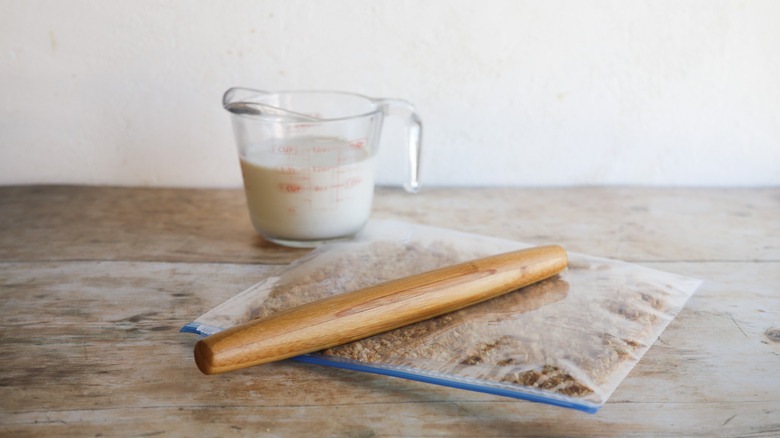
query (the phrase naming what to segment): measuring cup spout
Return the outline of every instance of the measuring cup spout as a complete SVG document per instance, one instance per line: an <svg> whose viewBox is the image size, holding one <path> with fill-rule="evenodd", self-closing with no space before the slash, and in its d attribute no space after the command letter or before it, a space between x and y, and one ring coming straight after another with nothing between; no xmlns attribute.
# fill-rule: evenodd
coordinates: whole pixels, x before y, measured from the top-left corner
<svg viewBox="0 0 780 438"><path fill-rule="evenodd" d="M234 87L225 92L223 96L223 106L226 110L235 115L260 117L277 121L305 122L320 121L317 117L302 114L265 103L258 102L259 99L272 95L269 92L239 87Z"/></svg>

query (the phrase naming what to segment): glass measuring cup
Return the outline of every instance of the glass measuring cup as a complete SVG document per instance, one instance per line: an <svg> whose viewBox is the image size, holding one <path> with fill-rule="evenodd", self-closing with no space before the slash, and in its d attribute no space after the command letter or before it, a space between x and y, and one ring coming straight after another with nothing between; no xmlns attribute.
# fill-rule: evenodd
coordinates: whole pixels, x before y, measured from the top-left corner
<svg viewBox="0 0 780 438"><path fill-rule="evenodd" d="M223 95L223 107L230 113L240 158L246 196L253 227L267 240L287 246L313 247L325 241L351 237L368 222L372 205L376 159L383 119L387 115L405 119L408 135L408 177L403 187L412 194L419 190L419 162L421 143L421 123L410 103L395 99L375 99L352 93L328 91L291 91L271 92L241 88L231 88Z"/></svg>

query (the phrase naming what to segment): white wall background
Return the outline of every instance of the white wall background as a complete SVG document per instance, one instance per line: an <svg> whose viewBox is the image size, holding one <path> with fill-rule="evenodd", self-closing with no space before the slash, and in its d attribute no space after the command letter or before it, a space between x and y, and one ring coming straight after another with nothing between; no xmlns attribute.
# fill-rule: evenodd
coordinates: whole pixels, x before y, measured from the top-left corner
<svg viewBox="0 0 780 438"><path fill-rule="evenodd" d="M241 179L228 114L219 106L222 92L235 85L267 89L340 89L375 96L404 98L414 103L424 121L423 185L472 185L780 185L780 1L650 1L346 0L324 1L284 0L171 1L151 0L0 0L0 184L55 183L215 187L240 187ZM389 124L378 181L385 184L401 183L402 166L395 125Z"/></svg>

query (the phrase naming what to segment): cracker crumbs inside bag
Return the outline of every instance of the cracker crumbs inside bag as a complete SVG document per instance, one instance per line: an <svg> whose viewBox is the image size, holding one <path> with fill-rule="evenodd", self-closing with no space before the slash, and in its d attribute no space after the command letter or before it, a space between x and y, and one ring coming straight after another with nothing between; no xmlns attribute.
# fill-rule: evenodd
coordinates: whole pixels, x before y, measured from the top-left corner
<svg viewBox="0 0 780 438"><path fill-rule="evenodd" d="M569 268L557 276L482 303L438 317L298 358L304 361L395 376L541 402L593 412L603 404L699 286L700 281L617 261L569 253ZM196 320L184 330L208 334L208 327L216 325L215 331L319 299L481 257L528 247L516 242L397 222L372 223L357 241L326 245Z"/></svg>

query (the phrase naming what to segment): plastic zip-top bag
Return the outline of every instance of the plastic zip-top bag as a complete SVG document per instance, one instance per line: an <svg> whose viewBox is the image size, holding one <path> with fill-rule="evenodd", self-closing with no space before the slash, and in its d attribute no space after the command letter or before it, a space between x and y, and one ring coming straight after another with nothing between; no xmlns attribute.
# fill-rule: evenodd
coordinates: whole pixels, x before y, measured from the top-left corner
<svg viewBox="0 0 780 438"><path fill-rule="evenodd" d="M600 408L700 285L702 281L629 263L568 252L569 268L552 278L460 310L343 345L294 358L301 361L392 376L556 405L594 413ZM325 244L184 326L183 331L207 336L244 322L337 294L357 290L376 284L491 255L531 247L523 243L432 227L393 221L372 222L353 241Z"/></svg>

